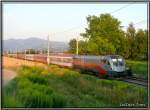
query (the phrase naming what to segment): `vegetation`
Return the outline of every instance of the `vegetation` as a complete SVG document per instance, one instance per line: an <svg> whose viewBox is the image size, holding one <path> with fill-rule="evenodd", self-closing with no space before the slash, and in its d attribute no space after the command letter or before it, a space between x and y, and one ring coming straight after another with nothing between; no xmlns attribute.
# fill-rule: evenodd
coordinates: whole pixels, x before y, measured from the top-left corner
<svg viewBox="0 0 150 110"><path fill-rule="evenodd" d="M134 75L138 77L146 78L148 77L147 66L147 62L144 63L143 61L147 61L148 59L148 41L147 30L141 30L143 29L136 30L133 23L130 23L126 31L123 31L121 27L121 22L116 18L115 18L109 14L102 14L99 16L88 16L87 19L88 26L89 27L85 28L86 32L81 34L82 37L85 38L85 41L79 41L79 54L90 54L94 55L117 54L121 55L126 59L128 59L127 63L131 68ZM75 39L71 39L69 44L70 48L69 51L73 53L77 52L76 51L76 41Z"/></svg>
<svg viewBox="0 0 150 110"><path fill-rule="evenodd" d="M130 23L126 31L123 31L121 27L121 22L116 18L115 18L109 14L102 14L99 16L88 16L87 18L87 22L88 26L89 27L85 28L86 32L81 34L82 37L85 38L85 41L79 41L79 54L91 54L95 55L110 54L118 54L123 56L124 58L132 60L147 60L148 58L148 42L147 30L141 30L143 29L135 30L134 25L133 23ZM74 39L72 39L69 44L70 48L69 51L73 53L77 52L76 51L76 40Z"/></svg>
<svg viewBox="0 0 150 110"><path fill-rule="evenodd" d="M148 78L148 62L144 61L133 61L127 60L126 62L129 67L130 67L132 71L134 76L146 79Z"/></svg>
<svg viewBox="0 0 150 110"><path fill-rule="evenodd" d="M18 71L18 76L13 80L6 85L3 90L3 107L127 107L121 105L126 103L131 104L135 104L132 106L127 106L128 107L147 107L147 91L145 88L139 87L134 85L119 81L111 80L103 80L93 76L82 74L80 74L70 69L59 68L59 67L55 65L51 65L47 68L31 67L26 66L22 66ZM143 106L138 105L143 103Z"/></svg>

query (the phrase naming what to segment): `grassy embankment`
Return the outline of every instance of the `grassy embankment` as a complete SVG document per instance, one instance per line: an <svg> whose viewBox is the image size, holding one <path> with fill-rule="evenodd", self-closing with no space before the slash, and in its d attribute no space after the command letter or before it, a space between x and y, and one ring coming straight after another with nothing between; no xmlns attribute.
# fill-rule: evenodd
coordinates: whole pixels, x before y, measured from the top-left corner
<svg viewBox="0 0 150 110"><path fill-rule="evenodd" d="M81 74L69 69L60 68L54 65L50 65L48 69L45 69L37 67L32 67L22 66L18 71L18 76L4 87L3 92L3 107L121 107L120 104L126 104L126 103L135 105L131 107L145 107L147 106L147 90L144 88L118 81L112 80L105 80L99 79L93 76ZM141 106L137 104L139 104L144 104L144 106L143 105Z"/></svg>
<svg viewBox="0 0 150 110"><path fill-rule="evenodd" d="M144 61L136 61L126 60L127 65L130 67L134 75L134 76L146 79L148 78L148 62Z"/></svg>

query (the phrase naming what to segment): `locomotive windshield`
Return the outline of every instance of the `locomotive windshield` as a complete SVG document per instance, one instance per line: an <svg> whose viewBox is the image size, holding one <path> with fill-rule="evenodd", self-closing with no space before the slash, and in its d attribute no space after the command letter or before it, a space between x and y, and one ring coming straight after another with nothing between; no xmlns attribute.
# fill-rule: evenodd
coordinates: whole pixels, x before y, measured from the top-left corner
<svg viewBox="0 0 150 110"><path fill-rule="evenodd" d="M113 65L118 66L123 66L124 64L124 62L122 58L116 56L112 58Z"/></svg>

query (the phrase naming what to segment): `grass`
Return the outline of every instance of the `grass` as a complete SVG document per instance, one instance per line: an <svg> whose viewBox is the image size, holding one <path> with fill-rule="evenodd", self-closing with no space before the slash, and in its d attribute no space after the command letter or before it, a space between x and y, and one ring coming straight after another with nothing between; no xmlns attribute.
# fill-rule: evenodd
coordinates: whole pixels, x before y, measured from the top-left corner
<svg viewBox="0 0 150 110"><path fill-rule="evenodd" d="M148 78L148 62L144 61L135 61L127 60L126 62L127 64L131 69L133 73L136 77L138 77L146 79Z"/></svg>
<svg viewBox="0 0 150 110"><path fill-rule="evenodd" d="M18 76L13 80L8 83L3 89L3 107L39 107L37 108L44 107L98 107L121 107L120 104L124 104L127 103L131 104L135 104L135 106L131 106L134 107L147 107L147 90L144 88L133 85L119 81L111 80L98 79L98 78L93 76L82 74L80 74L70 69L59 68L59 67L55 65L51 65L46 69L37 67L33 67L23 66L18 70ZM144 106L136 105L138 103L140 104L144 104Z"/></svg>

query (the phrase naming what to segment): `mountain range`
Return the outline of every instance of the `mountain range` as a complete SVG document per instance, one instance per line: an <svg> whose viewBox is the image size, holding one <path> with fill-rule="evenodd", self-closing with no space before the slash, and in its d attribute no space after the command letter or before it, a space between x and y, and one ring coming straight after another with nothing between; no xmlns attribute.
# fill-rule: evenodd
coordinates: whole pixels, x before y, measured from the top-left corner
<svg viewBox="0 0 150 110"><path fill-rule="evenodd" d="M12 52L19 51L24 51L26 49L34 49L38 50L47 49L47 40L43 40L43 39L32 37L33 38L21 39L13 39L3 40L3 51L8 51ZM50 51L55 52L60 52L67 51L69 47L67 42L60 42L54 41L50 41Z"/></svg>

